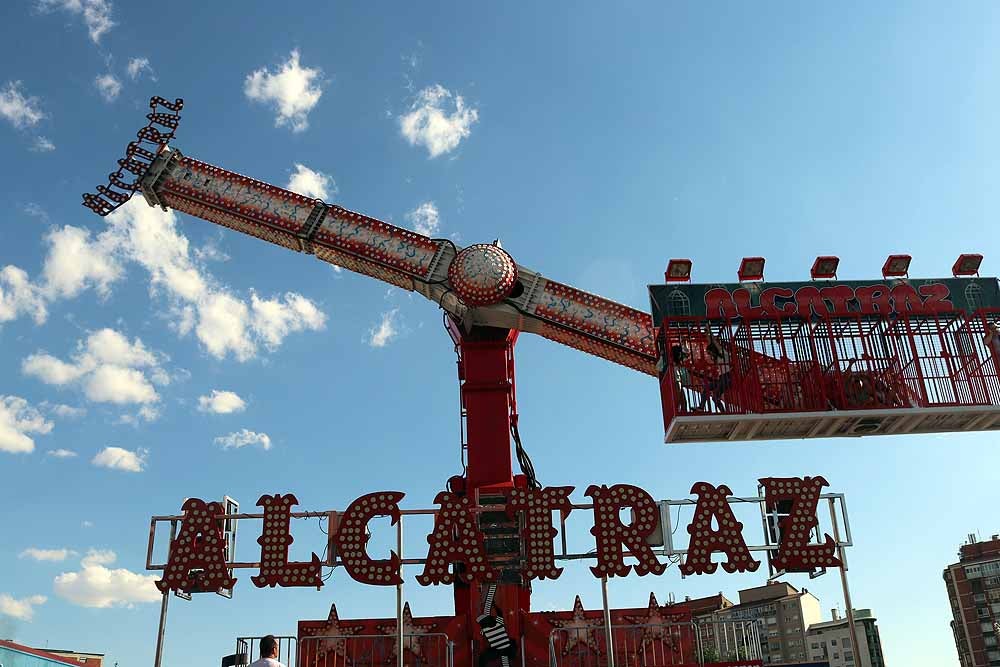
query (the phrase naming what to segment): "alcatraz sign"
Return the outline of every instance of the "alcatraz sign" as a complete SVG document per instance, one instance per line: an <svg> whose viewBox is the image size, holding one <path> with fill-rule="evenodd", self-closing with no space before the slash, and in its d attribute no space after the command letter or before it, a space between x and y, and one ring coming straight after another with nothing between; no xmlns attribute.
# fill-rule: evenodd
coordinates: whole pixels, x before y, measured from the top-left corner
<svg viewBox="0 0 1000 667"><path fill-rule="evenodd" d="M584 493L592 499L594 522L590 531L596 542L596 565L590 568L596 577L657 574L666 570L646 540L659 524L659 507L650 494L636 485L590 485ZM225 513L221 503L192 498L184 502L180 530L170 549L162 580L155 583L162 592L231 589L237 581L231 574L219 517ZM499 574L489 563L475 505L468 496L443 491L434 498L438 507L423 571L416 579L422 585L497 581ZM779 523L780 539L771 560L774 567L791 572L841 566L832 536L824 535L824 544L810 544L811 531L818 525L816 513L823 487L829 485L823 477L761 478L767 512L774 512L780 502L789 512ZM683 575L715 573L714 553L723 554L722 570L731 573L757 570L761 562L753 559L743 535L743 524L736 519L726 498L733 494L727 486L698 481L690 491L697 496L693 519L686 529L690 536L686 557L680 567ZM346 572L358 582L383 586L402 584L400 556L392 551L388 559L376 560L367 553L367 524L375 517L390 516L393 523L399 521L402 492L382 491L358 497L341 515L336 534L331 536ZM526 579L558 579L563 569L556 567L553 540L557 533L551 515L558 510L565 517L572 509L572 485L537 489L510 489L506 505L508 517L523 517L520 539L524 550L523 573ZM263 495L256 504L263 507L263 529L257 541L261 548L258 574L250 579L256 587L323 587L321 559L314 553L309 562L289 562L291 508L299 502L293 494ZM621 510L632 509L632 520L626 524L621 521ZM625 564L626 551L637 563Z"/></svg>
<svg viewBox="0 0 1000 667"><path fill-rule="evenodd" d="M929 315L964 310L971 312L979 308L1000 306L1000 291L996 278L976 279L910 279L885 282L839 281L803 283L766 283L718 285L650 285L654 322L662 322L665 317L700 316L711 318L728 318L801 317L806 318L853 315L885 315L894 314Z"/></svg>

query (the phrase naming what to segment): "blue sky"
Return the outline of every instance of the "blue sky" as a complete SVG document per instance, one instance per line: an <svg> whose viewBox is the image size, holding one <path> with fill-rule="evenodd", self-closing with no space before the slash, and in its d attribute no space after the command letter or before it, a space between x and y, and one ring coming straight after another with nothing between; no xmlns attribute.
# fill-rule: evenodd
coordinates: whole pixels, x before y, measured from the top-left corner
<svg viewBox="0 0 1000 667"><path fill-rule="evenodd" d="M426 507L459 465L456 360L434 304L316 261L181 215L163 216L137 205L109 222L80 207L80 195L102 181L139 125L151 94L188 101L175 145L188 155L283 186L293 183L357 211L468 244L499 238L519 263L574 286L647 310L646 284L658 281L669 257L691 257L696 281L731 282L742 256L765 255L769 280L803 280L817 254L840 255L842 279L875 278L887 253L911 252L913 276L945 277L959 252L983 252L985 273L996 273L1000 8L991 3L680 4L676 3L387 6L303 3L290 12L264 2L234 8L179 1L163 6L95 0L10 2L0 23L0 201L7 212L0 228L0 499L5 538L0 543L0 634L33 645L103 652L123 667L151 662L158 609L143 572L148 516L176 512L183 498L234 496L248 509L262 493L295 492L306 509L341 509L357 495L383 489L405 490L404 507ZM854 605L875 610L890 663L933 667L956 662L942 573L968 532L994 532L998 457L991 436L978 434L664 447L657 384L649 377L528 335L518 343L518 394L523 439L544 484L576 484L578 500L589 483L634 482L660 498L683 498L696 480L729 484L738 495L752 493L758 476L823 475L848 498L856 546L848 553ZM323 618L334 600L342 618L392 615L394 592L356 586L340 571L322 591L256 590L243 571L232 602L210 595L171 604L165 665L216 660L239 634L292 633L299 618ZM615 580L610 590L614 606L644 606L649 593L699 596L761 584L763 574L680 577L673 567L664 576ZM588 609L600 606L600 585L584 566L572 566L559 581L535 586L535 607L569 609L577 592ZM421 588L407 572L407 596L416 615L449 613L449 591ZM836 576L789 581L814 591L826 609L842 604ZM296 558L323 539L315 525L296 525ZM413 113L438 120L436 132L407 130ZM408 553L419 549L422 526L413 525Z"/></svg>

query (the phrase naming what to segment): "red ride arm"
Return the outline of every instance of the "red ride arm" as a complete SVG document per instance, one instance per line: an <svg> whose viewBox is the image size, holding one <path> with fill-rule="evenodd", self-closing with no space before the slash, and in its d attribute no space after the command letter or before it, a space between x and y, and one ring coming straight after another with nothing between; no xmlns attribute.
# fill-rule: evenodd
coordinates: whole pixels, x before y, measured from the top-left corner
<svg viewBox="0 0 1000 667"><path fill-rule="evenodd" d="M293 250L312 254L325 261L418 293L437 303L467 327L478 325L527 331L654 376L657 356L651 315L548 279L533 270L516 264L518 288L498 302L479 307L462 302L449 276L449 267L462 249L447 240L435 239L196 160L168 146L184 103L152 98L149 125L138 132L139 142L131 142L119 170L109 178L110 185L125 191L120 193L102 185L96 194L84 194L84 204L100 215L107 215L140 189L150 205L172 208ZM136 175L134 182L125 182L126 171ZM142 147L144 142L156 146L155 152ZM156 112L161 107L171 110L172 114ZM158 124L169 132L155 129Z"/></svg>

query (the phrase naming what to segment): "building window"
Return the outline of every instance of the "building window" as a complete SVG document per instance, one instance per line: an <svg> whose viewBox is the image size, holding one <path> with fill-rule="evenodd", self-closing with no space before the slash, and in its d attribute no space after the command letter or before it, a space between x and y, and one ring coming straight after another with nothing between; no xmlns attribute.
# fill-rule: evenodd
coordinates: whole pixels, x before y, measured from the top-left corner
<svg viewBox="0 0 1000 667"><path fill-rule="evenodd" d="M852 647L850 637L843 637L842 640L842 647L846 649L846 648L850 648Z"/></svg>
<svg viewBox="0 0 1000 667"><path fill-rule="evenodd" d="M854 662L854 656L852 651L845 651L844 654L844 658L845 662Z"/></svg>
<svg viewBox="0 0 1000 667"><path fill-rule="evenodd" d="M819 645L817 642L813 642L812 644L811 642L811 648L814 649L819 649Z"/></svg>
<svg viewBox="0 0 1000 667"><path fill-rule="evenodd" d="M832 647L833 646L837 646L837 641L836 639L832 639L830 643Z"/></svg>

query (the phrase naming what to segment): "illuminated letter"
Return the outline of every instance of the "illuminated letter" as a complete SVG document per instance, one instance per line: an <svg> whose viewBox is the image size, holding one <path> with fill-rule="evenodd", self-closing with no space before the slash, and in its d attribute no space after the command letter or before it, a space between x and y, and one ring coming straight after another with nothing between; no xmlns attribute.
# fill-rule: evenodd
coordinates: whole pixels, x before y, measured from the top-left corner
<svg viewBox="0 0 1000 667"><path fill-rule="evenodd" d="M752 298L749 290L743 288L733 291L733 299L736 303L736 307L740 317L747 319L753 319L761 316L763 309L759 306L752 306Z"/></svg>
<svg viewBox="0 0 1000 667"><path fill-rule="evenodd" d="M570 511L569 495L575 487L565 486L540 489L513 489L507 505L507 512L510 517L519 512L524 512L524 523L521 533L521 538L526 556L524 575L529 579L557 579L564 569L555 567L553 544L552 540L557 535L557 531L552 525L551 511L559 509L566 516Z"/></svg>
<svg viewBox="0 0 1000 667"><path fill-rule="evenodd" d="M595 523L591 530L596 539L597 549L597 565L590 568L595 576L626 576L633 566L624 564L623 543L628 546L631 553L639 561L634 566L635 571L640 577L650 572L659 575L666 569L666 565L659 563L645 538L655 531L659 518L659 510L653 498L645 491L633 485L618 484L611 487L591 485L584 494L593 498ZM634 520L627 526L621 523L620 510L630 506L634 513Z"/></svg>
<svg viewBox="0 0 1000 667"><path fill-rule="evenodd" d="M893 299L895 311L902 314L919 314L924 312L923 302L915 289L910 285L906 283L900 283L892 288L891 293Z"/></svg>
<svg viewBox="0 0 1000 667"><path fill-rule="evenodd" d="M484 540L470 499L465 496L457 496L448 492L440 492L433 501L440 505L432 534L426 537L430 547L423 573L416 578L421 585L438 584L451 584L456 578L466 583L477 581L495 581L498 573L488 564L484 546ZM449 571L452 563L462 563L465 567L454 575Z"/></svg>
<svg viewBox="0 0 1000 667"><path fill-rule="evenodd" d="M233 587L237 580L229 576L226 559L226 545L221 524L216 517L225 513L220 503L216 502L205 503L202 499L191 498L184 502L182 509L184 515L179 533L170 548L163 578L156 582L157 589L165 593L170 590L187 592L210 591Z"/></svg>
<svg viewBox="0 0 1000 667"><path fill-rule="evenodd" d="M729 291L723 288L712 288L706 292L704 297L706 308L706 317L711 318L719 317L728 318L733 318L738 316L737 308Z"/></svg>
<svg viewBox="0 0 1000 667"><path fill-rule="evenodd" d="M848 303L855 297L854 291L850 286L844 285L838 285L836 286L820 288L821 297L825 300L830 301L832 308L829 314L836 315L850 315Z"/></svg>
<svg viewBox="0 0 1000 667"><path fill-rule="evenodd" d="M367 526L371 519L377 516L390 516L392 526L399 522L399 510L398 503L405 495L401 492L378 492L359 497L347 509L342 516L337 536L338 549L348 574L354 579L362 583L376 585L395 585L403 583L400 574L400 556L395 552L390 550L390 558L383 560L374 560L368 554L366 548L368 537Z"/></svg>
<svg viewBox="0 0 1000 667"><path fill-rule="evenodd" d="M760 302L765 314L770 316L787 315L794 315L796 311L795 303L786 303L781 306L777 306L777 298L788 300L794 298L794 292L786 288L773 287L765 289L761 294Z"/></svg>
<svg viewBox="0 0 1000 667"><path fill-rule="evenodd" d="M799 287L795 294L795 300L799 316L807 319L811 318L814 311L817 316L823 317L829 314L829 310L818 288L811 286Z"/></svg>
<svg viewBox="0 0 1000 667"><path fill-rule="evenodd" d="M294 540L290 533L291 507L299 503L293 494L261 495L256 504L264 508L264 515L262 535L256 540L261 547L260 574L251 577L251 581L260 589L266 586L299 587L322 587L322 564L319 557L313 552L311 562L288 562L288 548Z"/></svg>
<svg viewBox="0 0 1000 667"><path fill-rule="evenodd" d="M822 490L829 483L821 476L800 478L763 478L759 480L765 490L765 503L768 512L775 512L778 502L786 500L791 501L790 515L781 519L778 526L780 533L777 553L770 560L774 568L791 572L810 572L817 568L841 566L841 561L835 556L836 544L831 536L825 535L825 544L809 544L811 532L818 524L816 513Z"/></svg>
<svg viewBox="0 0 1000 667"><path fill-rule="evenodd" d="M716 552L724 553L728 559L721 565L727 573L751 571L756 571L761 563L752 558L742 534L743 524L736 520L726 499L733 492L724 484L717 488L705 482L700 482L693 485L690 492L699 495L692 522L686 528L691 536L685 560L680 566L682 574L710 574L716 571L718 563L712 562L712 554ZM718 522L719 530L712 530L713 517Z"/></svg>
<svg viewBox="0 0 1000 667"><path fill-rule="evenodd" d="M925 313L951 312L955 310L954 304L946 298L950 295L950 291L947 285L939 283L927 284L920 286L919 291L922 296L927 297L923 305Z"/></svg>
<svg viewBox="0 0 1000 667"><path fill-rule="evenodd" d="M890 313L892 309L890 301L890 289L885 285L871 285L873 286L859 287L856 290L856 297L860 305L860 314L880 314L884 315Z"/></svg>

